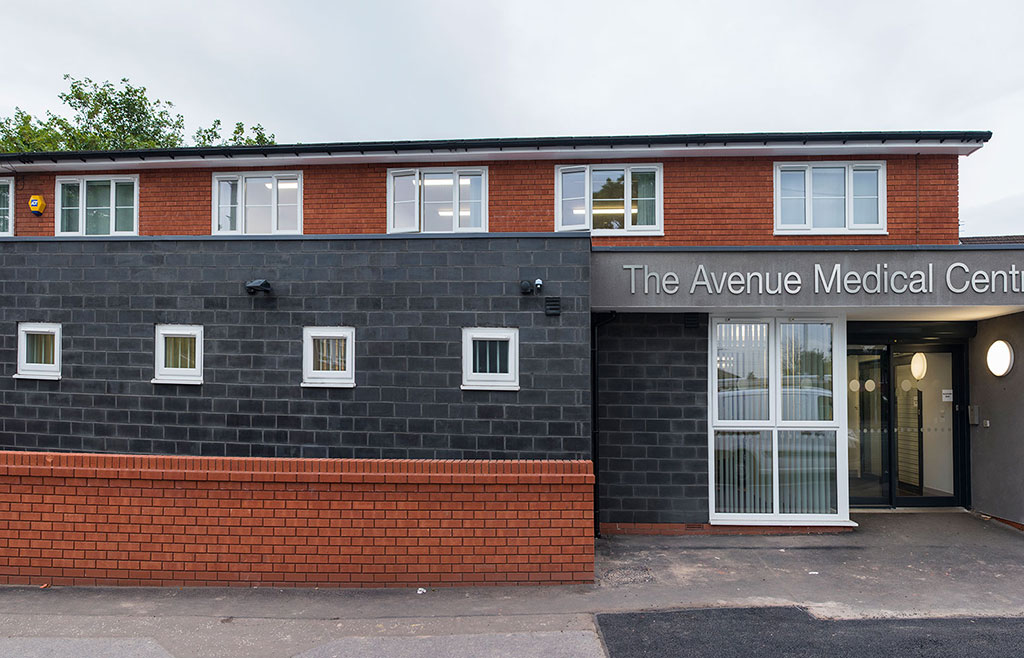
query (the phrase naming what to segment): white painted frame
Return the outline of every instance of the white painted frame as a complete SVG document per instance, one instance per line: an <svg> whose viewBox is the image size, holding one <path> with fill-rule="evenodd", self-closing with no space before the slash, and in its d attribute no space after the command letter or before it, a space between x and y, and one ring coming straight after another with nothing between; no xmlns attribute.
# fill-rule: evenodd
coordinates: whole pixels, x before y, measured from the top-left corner
<svg viewBox="0 0 1024 658"><path fill-rule="evenodd" d="M201 385L203 381L204 350L203 345L204 330L202 325L181 325L161 324L155 326L155 347L154 351L155 359L154 377L150 382L156 384L174 384ZM165 356L165 337L194 337L196 342L196 366L192 368L169 368L163 365Z"/></svg>
<svg viewBox="0 0 1024 658"><path fill-rule="evenodd" d="M421 190L423 175L441 173L453 175L457 183L453 185L453 228L452 232L431 233L438 235L465 233L489 233L489 172L486 166L459 167L393 168L387 170L387 189L386 193L387 215L387 233L423 233L423 204ZM481 227L458 227L458 209L460 204L458 177L466 174L481 176ZM395 228L393 198L394 177L403 175L413 175L415 188L416 220L415 228Z"/></svg>
<svg viewBox="0 0 1024 658"><path fill-rule="evenodd" d="M749 316L713 317L709 324L708 377L708 468L709 520L712 525L755 525L856 526L849 517L848 416L846 357L847 345L845 316L821 316L807 315L798 317L786 316ZM781 421L781 367L779 355L779 324L804 323L831 323L833 332L833 421ZM715 339L717 326L724 323L767 323L769 327L769 421L718 421L717 379L718 373L716 360L717 348ZM778 431L803 429L836 431L836 466L837 514L782 514L778 512L780 502L779 487ZM751 430L755 429L770 431L772 438L772 460L773 514L747 514L717 513L715 506L715 430Z"/></svg>
<svg viewBox="0 0 1024 658"><path fill-rule="evenodd" d="M139 198L140 190L139 175L135 174L127 175L102 175L58 176L55 180L54 211L54 235L58 237L71 236L94 238L99 239L118 236L135 236L139 234ZM109 234L92 235L86 233L86 199L85 182L105 181L111 183L110 215L111 230ZM133 210L133 229L129 231L116 231L116 183L125 183L130 182L134 185ZM62 185L77 182L79 186L78 231L61 231L62 202L63 202L61 191Z"/></svg>
<svg viewBox="0 0 1024 658"><path fill-rule="evenodd" d="M17 379L58 380L62 378L61 370L62 366L62 324L22 322L18 324L18 336L17 340L18 360L17 372L12 376ZM54 364L41 364L29 363L27 359L27 338L28 334L52 334L54 338Z"/></svg>
<svg viewBox="0 0 1024 658"><path fill-rule="evenodd" d="M774 235L856 235L860 234L887 235L887 169L885 161L835 161L789 162L774 162L773 177ZM813 227L812 208L813 204L812 173L813 168L845 168L846 227L820 228ZM878 224L854 224L853 172L858 170L873 170L878 172ZM805 221L804 225L782 224L781 183L781 175L782 171L804 171L805 180Z"/></svg>
<svg viewBox="0 0 1024 658"><path fill-rule="evenodd" d="M304 182L302 169L292 171L254 171L232 172L214 172L212 176L211 211L211 234L244 236L251 235L303 235ZM245 191L247 180L254 178L271 178L273 182L271 193L271 233L246 233L245 202ZM279 230L278 225L278 188L280 179L297 179L298 186L297 195L297 230ZM239 188L237 229L233 231L220 230L218 221L219 207L219 181L237 181Z"/></svg>
<svg viewBox="0 0 1024 658"><path fill-rule="evenodd" d="M8 190L9 207L8 210L8 226L7 230L0 230L0 237L8 237L14 235L15 214L14 181L13 177L0 177L0 187L6 186Z"/></svg>
<svg viewBox="0 0 1024 658"><path fill-rule="evenodd" d="M462 390L520 391L519 370L519 328L495 328L473 327L462 329L462 362L463 382L461 386ZM473 355L472 351L473 343L475 339L488 340L504 340L509 342L509 374L490 374L473 372Z"/></svg>
<svg viewBox="0 0 1024 658"><path fill-rule="evenodd" d="M355 327L303 327L303 374L302 387L336 388L350 388L355 387ZM345 357L346 369L342 371L318 371L313 369L313 340L320 338L346 338Z"/></svg>
<svg viewBox="0 0 1024 658"><path fill-rule="evenodd" d="M591 236L664 236L664 186L663 165L659 163L602 163L585 165L555 165L555 231L590 231ZM652 171L656 174L655 187L656 224L652 227L645 226L641 227L633 226L630 220L623 229L593 229L592 171L621 169L625 170L624 191L624 216L632 220L631 203L631 179L633 171ZM582 170L585 174L585 221L583 226L564 226L562 219L562 174Z"/></svg>

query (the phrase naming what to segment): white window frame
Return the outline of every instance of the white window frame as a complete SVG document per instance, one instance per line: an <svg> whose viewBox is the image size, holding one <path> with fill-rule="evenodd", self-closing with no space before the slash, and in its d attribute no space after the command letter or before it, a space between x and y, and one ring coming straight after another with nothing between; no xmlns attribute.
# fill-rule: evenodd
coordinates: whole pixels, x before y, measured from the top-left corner
<svg viewBox="0 0 1024 658"><path fill-rule="evenodd" d="M708 472L709 520L712 525L753 525L856 526L849 518L848 415L846 360L847 356L846 316L755 316L712 317L709 323L708 378ZM832 324L833 356L833 419L829 421L781 421L781 368L778 343L779 325L791 323L828 323ZM724 323L768 323L769 419L752 421L718 420L718 404L717 389L718 379L716 334L717 326ZM780 496L778 432L787 430L828 430L836 433L836 460L837 514L779 514ZM772 462L773 514L716 513L715 494L715 430L754 430L758 429L772 432Z"/></svg>
<svg viewBox="0 0 1024 658"><path fill-rule="evenodd" d="M17 370L13 377L17 379L58 380L62 378L61 372L62 362L62 324L46 323L20 322L18 326L18 337L17 341L18 357L18 365ZM54 364L41 364L27 363L27 334L52 334L54 338Z"/></svg>
<svg viewBox="0 0 1024 658"><path fill-rule="evenodd" d="M212 176L211 211L211 235L251 236L266 235L301 235L303 231L303 197L304 187L302 169L293 171L255 171L233 172L215 172ZM271 233L246 233L245 228L246 223L245 212L245 189L248 178L272 178L274 182L271 192ZM297 228L293 230L278 230L278 187L280 179L290 179L294 178L298 180L297 203ZM220 181L236 181L238 185L238 216L237 229L233 231L219 230L219 185Z"/></svg>
<svg viewBox="0 0 1024 658"><path fill-rule="evenodd" d="M310 326L303 328L303 375L301 387L339 388L350 388L355 387L355 327L328 327ZM345 357L346 369L342 371L317 371L313 369L313 340L319 338L340 338L346 338Z"/></svg>
<svg viewBox="0 0 1024 658"><path fill-rule="evenodd" d="M662 163L602 163L583 165L555 165L555 231L590 231L591 236L664 236L664 188L663 167ZM623 229L593 229L592 199L592 172L606 169L621 169L625 170L624 191L624 217L632 218L631 207L631 177L633 171L653 171L656 177L655 182L656 195L655 200L656 222L654 226L634 226L629 221ZM583 226L564 226L562 215L562 173L585 172L585 194L584 198L586 206L585 221Z"/></svg>
<svg viewBox="0 0 1024 658"><path fill-rule="evenodd" d="M436 167L414 168L393 168L387 170L387 190L386 194L387 214L387 233L423 233L423 204L421 191L423 174L434 174L438 173L451 174L457 179L461 174L481 175L481 227L458 227L458 217L453 215L453 228L452 232L431 233L438 235L465 233L485 233L489 231L489 185L488 166L476 166L474 167ZM412 228L396 228L394 222L393 192L394 186L394 177L403 175L411 175L415 177L416 193L415 197L416 211L416 225ZM455 184L453 191L453 210L459 207L459 185Z"/></svg>
<svg viewBox="0 0 1024 658"><path fill-rule="evenodd" d="M155 361L154 378L150 381L155 384L174 384L201 385L203 381L203 342L204 330L202 325L187 325L159 324L155 327L155 347L154 351ZM164 366L165 352L165 337L190 337L196 337L196 366L192 368L169 368Z"/></svg>
<svg viewBox="0 0 1024 658"><path fill-rule="evenodd" d="M55 236L71 236L101 239L118 236L137 236L139 232L139 177L136 173L125 175L95 175L61 176L56 177L55 184L54 207ZM86 200L85 183L93 181L109 181L111 185L111 230L110 234L92 235L86 233ZM133 212L133 229L129 231L116 231L116 183L130 182L134 185ZM61 231L62 199L61 188L65 183L79 183L78 231Z"/></svg>
<svg viewBox="0 0 1024 658"><path fill-rule="evenodd" d="M8 226L7 230L0 230L0 237L8 237L14 235L15 212L14 185L14 181L13 177L0 177L0 187L6 186L8 189L8 197L10 205L8 209Z"/></svg>
<svg viewBox="0 0 1024 658"><path fill-rule="evenodd" d="M773 175L774 235L837 235L866 234L883 235L887 234L887 169L885 161L835 161L789 162L774 162ZM813 203L812 168L838 168L845 168L846 214L846 227L814 228L813 223L812 209ZM878 223L873 225L854 224L853 172L858 170L874 170L878 172ZM782 171L803 171L805 178L805 223L801 225L782 224L781 175Z"/></svg>
<svg viewBox="0 0 1024 658"><path fill-rule="evenodd" d="M462 362L463 382L461 386L463 390L520 391L519 376L519 328L470 327L462 329ZM490 340L507 340L509 344L509 374L497 374L477 373L473 372L473 343L475 339Z"/></svg>

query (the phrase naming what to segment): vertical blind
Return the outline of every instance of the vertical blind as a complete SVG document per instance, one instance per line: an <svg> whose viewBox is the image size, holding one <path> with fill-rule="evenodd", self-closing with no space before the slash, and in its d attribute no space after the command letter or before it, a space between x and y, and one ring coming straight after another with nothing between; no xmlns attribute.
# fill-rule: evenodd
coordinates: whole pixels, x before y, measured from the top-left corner
<svg viewBox="0 0 1024 658"><path fill-rule="evenodd" d="M832 389L832 326L826 323L784 323L779 325L779 339L781 378L781 406L782 420L815 421L833 420Z"/></svg>
<svg viewBox="0 0 1024 658"><path fill-rule="evenodd" d="M473 344L473 372L479 374L509 374L509 340L490 340L474 339Z"/></svg>
<svg viewBox="0 0 1024 658"><path fill-rule="evenodd" d="M29 333L25 335L26 341L26 352L25 359L27 363L47 365L55 365L55 338L54 334L46 333Z"/></svg>
<svg viewBox="0 0 1024 658"><path fill-rule="evenodd" d="M346 355L347 339L343 337L313 338L313 370L320 371L343 372L347 368Z"/></svg>
<svg viewBox="0 0 1024 658"><path fill-rule="evenodd" d="M164 364L167 368L196 368L196 338L193 336L164 336L165 353Z"/></svg>
<svg viewBox="0 0 1024 658"><path fill-rule="evenodd" d="M804 431L778 430L780 513L789 514L828 514L837 512L836 431Z"/></svg>
<svg viewBox="0 0 1024 658"><path fill-rule="evenodd" d="M652 171L631 171L632 203L633 224L637 226L656 226L656 174Z"/></svg>
<svg viewBox="0 0 1024 658"><path fill-rule="evenodd" d="M715 507L717 512L724 513L766 514L773 512L773 487L772 440L771 431L760 430L756 431L715 431Z"/></svg>
<svg viewBox="0 0 1024 658"><path fill-rule="evenodd" d="M768 356L769 326L765 323L722 323L717 326L715 338L716 350L718 420L769 420Z"/></svg>

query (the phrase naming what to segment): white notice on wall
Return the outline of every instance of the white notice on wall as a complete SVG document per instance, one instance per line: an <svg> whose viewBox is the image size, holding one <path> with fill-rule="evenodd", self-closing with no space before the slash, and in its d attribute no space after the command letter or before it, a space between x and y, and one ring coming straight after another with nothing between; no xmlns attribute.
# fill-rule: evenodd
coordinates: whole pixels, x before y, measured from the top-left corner
<svg viewBox="0 0 1024 658"><path fill-rule="evenodd" d="M942 402L953 402L953 389L942 389Z"/></svg>

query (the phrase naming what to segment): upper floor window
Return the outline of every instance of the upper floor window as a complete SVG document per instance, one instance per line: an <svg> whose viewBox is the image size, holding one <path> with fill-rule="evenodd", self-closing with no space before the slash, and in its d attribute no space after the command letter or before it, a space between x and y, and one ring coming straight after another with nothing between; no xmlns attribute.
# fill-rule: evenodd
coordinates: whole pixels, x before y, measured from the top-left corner
<svg viewBox="0 0 1024 658"><path fill-rule="evenodd" d="M487 232L487 168L446 168L394 169L388 171L387 210L387 233L420 232L424 233Z"/></svg>
<svg viewBox="0 0 1024 658"><path fill-rule="evenodd" d="M213 234L237 234L262 235L279 234L300 234L302 230L302 171L282 172L218 173L213 175Z"/></svg>
<svg viewBox="0 0 1024 658"><path fill-rule="evenodd" d="M0 236L10 236L14 234L13 223L13 178L0 178Z"/></svg>
<svg viewBox="0 0 1024 658"><path fill-rule="evenodd" d="M591 230L593 235L663 235L663 196L662 168L661 164L557 166L555 179L556 197L556 230Z"/></svg>
<svg viewBox="0 0 1024 658"><path fill-rule="evenodd" d="M138 175L120 176L93 176L57 177L56 184L55 234L59 236L83 236L136 235L138 231Z"/></svg>
<svg viewBox="0 0 1024 658"><path fill-rule="evenodd" d="M775 233L780 234L795 233L834 234L864 232L884 233L886 229L886 170L884 162L831 162L793 163L785 162L775 164Z"/></svg>

